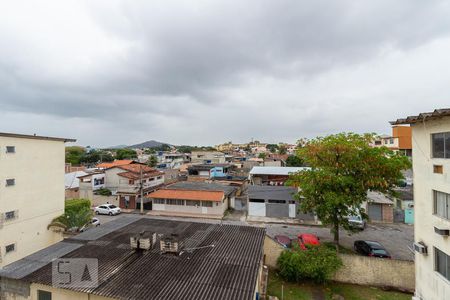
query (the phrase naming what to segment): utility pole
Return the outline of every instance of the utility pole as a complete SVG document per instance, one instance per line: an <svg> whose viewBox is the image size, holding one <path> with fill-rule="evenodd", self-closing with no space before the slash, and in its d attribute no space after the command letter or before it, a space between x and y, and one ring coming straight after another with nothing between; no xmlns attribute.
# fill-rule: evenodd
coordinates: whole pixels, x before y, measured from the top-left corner
<svg viewBox="0 0 450 300"><path fill-rule="evenodd" d="M140 213L143 214L144 214L143 205L143 175L142 164L140 164Z"/></svg>

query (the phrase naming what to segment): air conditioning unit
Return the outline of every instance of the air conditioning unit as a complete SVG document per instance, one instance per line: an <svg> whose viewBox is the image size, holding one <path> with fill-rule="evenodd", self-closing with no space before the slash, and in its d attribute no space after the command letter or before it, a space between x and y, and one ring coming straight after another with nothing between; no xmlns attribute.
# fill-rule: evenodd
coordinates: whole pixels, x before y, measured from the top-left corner
<svg viewBox="0 0 450 300"><path fill-rule="evenodd" d="M414 250L419 253L422 254L427 255L428 253L427 247L428 248L423 242L417 242L419 243L414 243Z"/></svg>
<svg viewBox="0 0 450 300"><path fill-rule="evenodd" d="M434 229L435 233L436 233L442 236L449 236L450 234L450 230L448 229L439 229L441 228L434 227Z"/></svg>
<svg viewBox="0 0 450 300"><path fill-rule="evenodd" d="M138 249L143 250L149 250L153 247L152 246L156 244L156 233L146 232L141 232L137 235L133 236L130 237L130 244L131 248L138 250Z"/></svg>

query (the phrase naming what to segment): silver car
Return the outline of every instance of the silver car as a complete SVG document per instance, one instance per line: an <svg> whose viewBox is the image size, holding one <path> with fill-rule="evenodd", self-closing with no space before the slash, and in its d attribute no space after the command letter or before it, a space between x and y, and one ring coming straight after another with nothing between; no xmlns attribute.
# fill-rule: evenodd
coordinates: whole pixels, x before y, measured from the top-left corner
<svg viewBox="0 0 450 300"><path fill-rule="evenodd" d="M363 220L361 216L349 216L348 219L348 221L351 227L363 230L366 226L366 222Z"/></svg>

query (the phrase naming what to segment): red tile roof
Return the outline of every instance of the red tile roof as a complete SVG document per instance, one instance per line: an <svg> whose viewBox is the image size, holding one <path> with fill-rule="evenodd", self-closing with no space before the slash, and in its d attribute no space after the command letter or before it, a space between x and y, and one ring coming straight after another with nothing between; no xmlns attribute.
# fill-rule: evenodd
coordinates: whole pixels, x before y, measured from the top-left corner
<svg viewBox="0 0 450 300"><path fill-rule="evenodd" d="M223 200L224 195L224 191L200 191L182 190L178 190L162 189L154 192L146 196L148 198L157 198L170 199L193 200L212 201L219 202Z"/></svg>
<svg viewBox="0 0 450 300"><path fill-rule="evenodd" d="M131 160L114 160L116 161L103 163L97 165L97 168L105 168L103 169L119 166L132 164L135 161Z"/></svg>

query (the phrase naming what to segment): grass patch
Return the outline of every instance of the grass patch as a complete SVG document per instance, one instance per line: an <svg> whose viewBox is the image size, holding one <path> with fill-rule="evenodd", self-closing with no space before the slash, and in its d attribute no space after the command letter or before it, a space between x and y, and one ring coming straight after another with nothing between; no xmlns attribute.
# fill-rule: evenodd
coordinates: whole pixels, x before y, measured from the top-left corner
<svg viewBox="0 0 450 300"><path fill-rule="evenodd" d="M267 293L272 296L276 296L281 300L281 291L283 285L283 300L313 300L313 292L322 291L326 300L331 300L334 293L343 296L347 300L410 300L412 295L400 292L384 291L378 288L331 282L323 285L319 285L308 282L298 284L286 282L279 276L275 270L269 270L269 279Z"/></svg>
<svg viewBox="0 0 450 300"><path fill-rule="evenodd" d="M355 252L351 249L344 247L341 245L339 245L339 253L346 254L355 254ZM332 242L323 242L323 244L331 249L336 249L336 247L334 243Z"/></svg>

